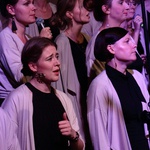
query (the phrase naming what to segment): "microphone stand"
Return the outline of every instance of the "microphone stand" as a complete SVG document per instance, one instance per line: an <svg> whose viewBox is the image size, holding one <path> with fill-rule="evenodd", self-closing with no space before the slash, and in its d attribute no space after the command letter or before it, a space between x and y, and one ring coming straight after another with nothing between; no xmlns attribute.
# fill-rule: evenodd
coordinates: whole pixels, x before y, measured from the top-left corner
<svg viewBox="0 0 150 150"><path fill-rule="evenodd" d="M148 28L148 21L146 19L146 15L148 15L144 12L146 12L145 9L145 5L144 0L140 0L141 4L141 8L143 21L143 26L144 34L145 42L146 52L147 56L146 54L147 62L147 68L149 79L150 81L150 55L149 52L150 54L149 49L149 43ZM150 93L150 82L149 80L148 90Z"/></svg>

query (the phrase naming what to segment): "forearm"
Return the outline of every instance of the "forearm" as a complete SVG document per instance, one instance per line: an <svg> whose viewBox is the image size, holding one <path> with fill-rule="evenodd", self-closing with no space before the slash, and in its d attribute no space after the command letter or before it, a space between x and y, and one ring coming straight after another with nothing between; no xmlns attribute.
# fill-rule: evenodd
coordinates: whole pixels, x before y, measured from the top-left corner
<svg viewBox="0 0 150 150"><path fill-rule="evenodd" d="M140 32L140 30L136 30L138 31L133 31L132 36L136 44L138 43L139 36Z"/></svg>

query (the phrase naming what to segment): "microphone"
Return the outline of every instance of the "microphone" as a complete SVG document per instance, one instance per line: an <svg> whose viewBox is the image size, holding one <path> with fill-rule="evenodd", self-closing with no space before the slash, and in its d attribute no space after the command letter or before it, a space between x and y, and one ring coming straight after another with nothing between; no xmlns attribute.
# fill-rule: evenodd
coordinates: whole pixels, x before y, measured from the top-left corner
<svg viewBox="0 0 150 150"><path fill-rule="evenodd" d="M42 18L38 18L36 19L36 23L39 27L41 24L42 28L44 28L44 24L42 23L44 23L44 19Z"/></svg>
<svg viewBox="0 0 150 150"><path fill-rule="evenodd" d="M138 14L136 14L132 17L135 18L137 16L142 16ZM139 25L142 27L144 26L143 22Z"/></svg>

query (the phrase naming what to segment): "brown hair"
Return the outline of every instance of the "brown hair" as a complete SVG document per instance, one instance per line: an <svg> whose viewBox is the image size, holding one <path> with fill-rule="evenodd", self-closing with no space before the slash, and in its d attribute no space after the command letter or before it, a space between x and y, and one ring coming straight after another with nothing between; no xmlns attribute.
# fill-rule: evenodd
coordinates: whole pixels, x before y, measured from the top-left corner
<svg viewBox="0 0 150 150"><path fill-rule="evenodd" d="M77 0L58 0L57 3L57 11L51 19L52 24L55 25L62 30L63 30L68 26L72 25L72 23L71 19L66 16L66 12L68 11L72 11L74 8Z"/></svg>
<svg viewBox="0 0 150 150"><path fill-rule="evenodd" d="M17 4L19 0L1 0L0 3L0 11L3 17L7 18L11 18L12 16L13 15L9 14L6 8L8 4L9 4L13 6Z"/></svg>
<svg viewBox="0 0 150 150"><path fill-rule="evenodd" d="M99 21L103 22L106 16L106 14L102 11L102 7L103 5L107 5L109 9L111 7L112 3L113 0L94 0L94 7L93 11L95 19L98 21Z"/></svg>
<svg viewBox="0 0 150 150"><path fill-rule="evenodd" d="M47 38L43 37L34 37L32 38L26 42L26 43L23 48L21 56L21 60L23 65L23 67L21 71L25 76L32 76L33 74L33 73L30 69L28 65L31 62L36 63L39 59L45 47L46 48L48 46L52 46L56 47L56 44L54 42Z"/></svg>

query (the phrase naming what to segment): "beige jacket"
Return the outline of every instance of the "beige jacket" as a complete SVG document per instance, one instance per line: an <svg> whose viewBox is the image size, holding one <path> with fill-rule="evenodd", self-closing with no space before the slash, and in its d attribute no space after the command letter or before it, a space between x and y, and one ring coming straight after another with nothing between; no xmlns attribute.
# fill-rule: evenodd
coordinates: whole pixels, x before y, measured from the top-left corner
<svg viewBox="0 0 150 150"><path fill-rule="evenodd" d="M131 150L131 147L128 136L125 123L121 106L119 98L116 91L107 75L105 70L95 78L92 82L89 88L87 96L87 101L88 113L87 113L90 131L92 141L94 148L94 150ZM149 110L148 106L147 104L149 101L149 94L146 87L143 77L138 71L134 70L132 74L140 88L147 103L144 103L146 102L142 102L143 110ZM145 135L148 135L148 131L146 123L145 126Z"/></svg>
<svg viewBox="0 0 150 150"><path fill-rule="evenodd" d="M21 146L21 150L35 150L33 130L33 110L32 97L32 93L25 84L22 85L10 93L4 102L2 106L6 112L8 112L9 115L12 121L15 128L15 132L16 132L18 137L20 146ZM70 100L67 96L67 95L60 91L56 90L55 89L56 94L60 100L66 112L71 124L72 128L80 134L78 123L78 121L73 109L72 104ZM82 136L80 135L81 140L82 138Z"/></svg>

